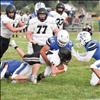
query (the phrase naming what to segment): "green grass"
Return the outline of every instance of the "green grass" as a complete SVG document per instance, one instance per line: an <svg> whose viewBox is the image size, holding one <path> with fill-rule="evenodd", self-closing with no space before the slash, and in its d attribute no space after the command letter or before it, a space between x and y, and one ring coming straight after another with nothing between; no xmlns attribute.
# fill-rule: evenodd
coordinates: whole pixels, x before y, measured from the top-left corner
<svg viewBox="0 0 100 100"><path fill-rule="evenodd" d="M73 57L71 62L69 64L69 68L67 72L60 74L55 77L49 77L39 83L35 85L30 82L13 84L10 81L4 80L1 81L1 100L100 100L100 86L94 86L96 87L90 86L89 81L91 77L91 71L88 66L94 62L94 60L90 60L92 61L88 63L78 61ZM8 51L5 54L2 59L2 60L15 59L21 59L17 54L13 48L9 47ZM27 42L25 38L14 38L19 46L26 52L27 52ZM76 34L75 33L71 33L70 36L71 40L75 41L74 42L74 43L78 42L74 39L76 38ZM94 33L93 38L100 41L100 33ZM77 48L76 46L74 47L80 51L84 51L85 50L81 48ZM40 70L41 72L44 68L44 67L43 65Z"/></svg>

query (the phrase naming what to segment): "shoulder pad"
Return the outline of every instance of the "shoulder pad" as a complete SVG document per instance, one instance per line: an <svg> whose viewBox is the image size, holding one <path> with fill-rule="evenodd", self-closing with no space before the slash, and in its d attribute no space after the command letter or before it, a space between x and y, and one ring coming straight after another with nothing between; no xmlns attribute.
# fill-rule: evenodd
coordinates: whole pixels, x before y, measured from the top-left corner
<svg viewBox="0 0 100 100"><path fill-rule="evenodd" d="M86 44L86 47L87 51L91 51L97 48L97 42L93 40L89 42Z"/></svg>
<svg viewBox="0 0 100 100"><path fill-rule="evenodd" d="M49 45L55 42L55 37L54 36L49 38L48 39L46 42L47 45Z"/></svg>

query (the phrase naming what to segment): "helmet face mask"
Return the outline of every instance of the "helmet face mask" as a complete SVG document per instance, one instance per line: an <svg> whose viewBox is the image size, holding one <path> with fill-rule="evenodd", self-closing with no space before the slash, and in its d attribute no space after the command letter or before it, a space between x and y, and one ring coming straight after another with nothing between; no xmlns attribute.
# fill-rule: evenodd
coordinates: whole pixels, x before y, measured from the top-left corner
<svg viewBox="0 0 100 100"><path fill-rule="evenodd" d="M90 33L86 31L83 31L79 33L77 37L77 40L79 40L82 46L83 45L84 45L91 40L91 38Z"/></svg>
<svg viewBox="0 0 100 100"><path fill-rule="evenodd" d="M62 14L65 9L65 7L63 3L58 3L56 7L56 11L60 14Z"/></svg>
<svg viewBox="0 0 100 100"><path fill-rule="evenodd" d="M65 30L61 30L60 32L59 30L57 37L57 41L59 46L62 47L66 46L66 45L69 41L69 33Z"/></svg>
<svg viewBox="0 0 100 100"><path fill-rule="evenodd" d="M43 22L47 19L47 10L43 8L40 8L37 13L37 16L40 21Z"/></svg>
<svg viewBox="0 0 100 100"><path fill-rule="evenodd" d="M15 19L16 11L16 9L14 5L8 5L6 9L6 13L9 18L14 19Z"/></svg>

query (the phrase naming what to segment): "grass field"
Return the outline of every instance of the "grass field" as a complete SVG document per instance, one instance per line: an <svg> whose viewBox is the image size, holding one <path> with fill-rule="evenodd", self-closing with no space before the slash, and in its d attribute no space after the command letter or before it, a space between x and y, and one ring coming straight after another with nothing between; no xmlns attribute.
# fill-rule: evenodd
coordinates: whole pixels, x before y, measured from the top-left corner
<svg viewBox="0 0 100 100"><path fill-rule="evenodd" d="M91 77L91 70L89 69L89 65L93 63L94 60L90 60L92 61L88 63L78 61L73 57L71 62L69 64L69 68L67 72L60 74L55 77L49 77L39 83L35 85L30 82L22 83L24 84L20 83L14 84L9 81L5 80L2 80L1 83L1 100L100 100L100 86L95 86L97 87L90 86L89 81ZM15 59L20 59L16 52L13 48L9 47L8 51L5 54L2 59L2 60ZM27 42L25 38L14 38L19 46L26 52L27 50ZM71 33L70 36L71 40L75 43L76 43L75 37L76 39L76 33ZM100 41L100 33L94 33L93 38L94 38L99 41ZM81 48L82 47L78 48L76 46L75 44L75 49L77 49L81 52L85 50ZM40 70L41 72L44 68L44 65L43 67L42 65Z"/></svg>

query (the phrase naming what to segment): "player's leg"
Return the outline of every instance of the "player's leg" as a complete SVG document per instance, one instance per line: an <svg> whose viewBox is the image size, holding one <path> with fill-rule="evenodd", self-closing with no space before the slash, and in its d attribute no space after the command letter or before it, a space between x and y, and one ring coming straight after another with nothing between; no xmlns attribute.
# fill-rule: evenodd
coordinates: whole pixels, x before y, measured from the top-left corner
<svg viewBox="0 0 100 100"><path fill-rule="evenodd" d="M31 54L33 53L32 43L28 42L28 48L27 46L28 52L26 53Z"/></svg>
<svg viewBox="0 0 100 100"><path fill-rule="evenodd" d="M25 54L24 51L20 48L18 46L14 40L11 40L10 45L11 46L14 48L15 48L15 49L20 56L22 59Z"/></svg>
<svg viewBox="0 0 100 100"><path fill-rule="evenodd" d="M50 66L46 66L46 67L44 71L45 72L43 72L39 74L38 73L37 80L38 82L42 80L46 77L51 75L51 67Z"/></svg>
<svg viewBox="0 0 100 100"><path fill-rule="evenodd" d="M1 59L1 58L8 48L10 40L11 39L7 39L0 36L0 61Z"/></svg>
<svg viewBox="0 0 100 100"><path fill-rule="evenodd" d="M90 81L90 84L96 86L94 85L100 84L100 60L97 61L93 64L90 66L92 71L93 71L92 77Z"/></svg>
<svg viewBox="0 0 100 100"><path fill-rule="evenodd" d="M90 83L92 86L96 86L100 81L100 80L96 75L95 73L92 73L90 81Z"/></svg>
<svg viewBox="0 0 100 100"><path fill-rule="evenodd" d="M34 64L32 67L32 77L31 81L35 84L37 83L37 75L41 65L40 60L35 63ZM31 45L33 46L34 53L34 57L38 58L39 60L40 58L40 51L42 47L43 46L36 45L38 44L35 44Z"/></svg>

